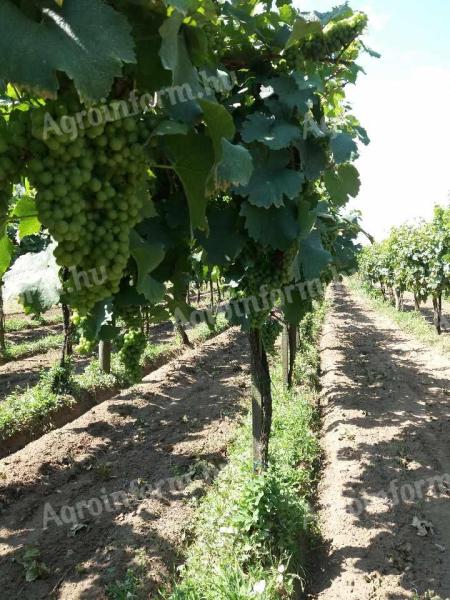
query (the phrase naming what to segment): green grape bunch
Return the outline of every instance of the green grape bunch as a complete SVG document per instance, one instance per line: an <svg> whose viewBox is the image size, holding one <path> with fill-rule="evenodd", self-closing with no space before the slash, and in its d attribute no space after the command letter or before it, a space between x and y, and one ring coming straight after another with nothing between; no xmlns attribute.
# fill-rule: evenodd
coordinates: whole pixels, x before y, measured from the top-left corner
<svg viewBox="0 0 450 600"><path fill-rule="evenodd" d="M208 23L203 26L203 30L206 35L207 40L208 44L208 49L211 54L217 57L222 56L226 49L226 39L222 36L218 35L218 27L212 23Z"/></svg>
<svg viewBox="0 0 450 600"><path fill-rule="evenodd" d="M99 301L116 293L130 256L129 231L141 220L145 200L146 168L143 144L150 134L146 124L133 116L111 122L80 128L75 136L66 133L59 135L55 132L45 136L46 111L52 111L55 122L65 110L66 106L48 103L45 108L32 110L33 158L28 162L27 173L31 183L37 190L36 202L40 220L58 243L55 254L58 265L69 268L69 275L64 285L70 304L84 315Z"/></svg>
<svg viewBox="0 0 450 600"><path fill-rule="evenodd" d="M360 13L356 13L350 17L331 23L320 33L313 36L309 39L305 41L301 48L301 52L306 59L316 61L321 61L334 55L342 51L361 35L367 26L368 20L367 15Z"/></svg>
<svg viewBox="0 0 450 600"><path fill-rule="evenodd" d="M262 287L265 286L270 290L276 290L281 288L291 280L291 267L298 250L298 245L294 244L286 251L274 250L265 248L257 244L250 244L244 250L242 259L246 267L245 283L244 286L246 292L253 295L260 293Z"/></svg>
<svg viewBox="0 0 450 600"><path fill-rule="evenodd" d="M21 168L28 150L29 141L28 115L27 111L15 110L10 114L8 121L0 117L0 232L5 226L8 218L9 202L13 194L13 185L19 182L21 174Z"/></svg>
<svg viewBox="0 0 450 600"><path fill-rule="evenodd" d="M122 346L119 352L119 358L126 370L127 374L133 382L138 382L142 377L142 368L140 363L142 355L146 346L146 337L140 330L132 329L124 334Z"/></svg>
<svg viewBox="0 0 450 600"><path fill-rule="evenodd" d="M278 338L281 333L283 328L281 322L273 316L269 316L265 321L261 329L261 335L262 341L265 351L269 354L273 355L275 352L275 344Z"/></svg>
<svg viewBox="0 0 450 600"><path fill-rule="evenodd" d="M292 280L292 265L298 251L298 243L293 244L287 251L272 250L255 243L251 243L246 246L243 251L240 258L242 265L245 269L245 274L241 286L242 292L247 296L253 296L258 297L263 291L268 292L281 289ZM252 303L248 303L250 310L250 328L261 329L269 314L272 307L256 311ZM265 292L265 298L270 297Z"/></svg>

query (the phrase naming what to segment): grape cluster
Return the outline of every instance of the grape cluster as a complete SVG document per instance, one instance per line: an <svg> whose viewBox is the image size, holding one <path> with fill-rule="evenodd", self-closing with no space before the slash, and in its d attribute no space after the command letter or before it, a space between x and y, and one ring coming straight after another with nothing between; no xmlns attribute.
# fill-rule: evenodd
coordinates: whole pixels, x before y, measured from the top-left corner
<svg viewBox="0 0 450 600"><path fill-rule="evenodd" d="M7 220L9 203L13 192L13 184L18 182L21 174L21 166L25 158L29 141L27 134L29 130L28 126L28 115L27 111L13 110L8 121L0 118L0 231L5 225Z"/></svg>
<svg viewBox="0 0 450 600"><path fill-rule="evenodd" d="M53 127L50 132L46 122L49 110L56 124L68 107L49 103L45 108L32 111L33 157L28 164L28 177L38 192L36 199L40 220L58 243L55 253L58 264L69 268L69 276L63 285L70 298L70 304L78 309L79 314L86 314L98 301L116 293L129 258L129 231L141 220L145 195L146 167L142 142L148 138L150 132L144 122L132 117L93 126L87 123L77 129L76 134L68 133L59 134Z"/></svg>
<svg viewBox="0 0 450 600"><path fill-rule="evenodd" d="M90 354L94 351L95 347L95 342L91 340L89 340L82 335L80 336L79 342L75 348L75 352L81 355L85 356Z"/></svg>
<svg viewBox="0 0 450 600"><path fill-rule="evenodd" d="M92 353L95 347L95 342L86 338L83 331L85 325L87 321L87 317L81 316L77 311L73 311L70 318L71 322L77 329L79 333L79 342L75 348L75 352L82 355L88 355Z"/></svg>
<svg viewBox="0 0 450 600"><path fill-rule="evenodd" d="M246 277L246 291L251 294L259 294L262 286L266 286L270 290L274 290L279 289L288 283L291 279L291 269L293 261L298 251L298 244L293 244L287 251L273 250L269 250L256 244L251 244L244 250L243 259L247 266Z"/></svg>
<svg viewBox="0 0 450 600"><path fill-rule="evenodd" d="M254 296L258 297L264 290L264 285L266 292L283 288L292 278L291 268L298 251L298 247L297 243L293 244L287 251L269 249L255 243L251 243L246 246L241 255L241 260L246 272L242 285L242 291L248 296ZM256 311L252 303L249 303L250 315L250 327L260 329L270 313L270 309ZM269 299L269 295L265 294L265 298Z"/></svg>
<svg viewBox="0 0 450 600"><path fill-rule="evenodd" d="M331 24L325 28L324 32L321 32L305 42L302 47L302 52L305 58L316 61L320 61L328 57L341 51L352 43L363 32L367 25L367 16L362 13L357 13L350 17Z"/></svg>
<svg viewBox="0 0 450 600"><path fill-rule="evenodd" d="M283 328L279 320L273 317L268 317L265 321L261 329L261 336L264 348L266 352L270 354L274 354L275 350L275 345L276 341L281 333Z"/></svg>
<svg viewBox="0 0 450 600"><path fill-rule="evenodd" d="M142 369L140 362L143 352L146 346L146 336L140 331L135 329L131 329L123 336L123 344L119 352L119 357L126 370L128 375L132 381L136 382L140 380L142 376Z"/></svg>
<svg viewBox="0 0 450 600"><path fill-rule="evenodd" d="M283 66L283 70L286 72L296 71L299 66L299 63L301 56L300 56L298 47L290 47L284 54L283 58L280 62L280 66Z"/></svg>
<svg viewBox="0 0 450 600"><path fill-rule="evenodd" d="M226 48L226 45L224 36L220 34L220 28L211 23L204 24L203 31L205 32L208 44L208 48L209 52L215 56L220 57Z"/></svg>

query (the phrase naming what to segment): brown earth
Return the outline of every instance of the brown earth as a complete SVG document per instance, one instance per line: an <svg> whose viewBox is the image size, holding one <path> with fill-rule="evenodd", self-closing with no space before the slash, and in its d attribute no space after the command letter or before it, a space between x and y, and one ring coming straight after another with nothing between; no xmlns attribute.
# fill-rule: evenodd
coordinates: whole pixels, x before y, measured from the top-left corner
<svg viewBox="0 0 450 600"><path fill-rule="evenodd" d="M450 598L450 359L431 350L401 331L393 322L377 313L343 286L337 286L332 293L332 307L326 323L322 343L323 395L323 447L325 458L323 477L319 491L319 520L325 542L314 573L311 598L318 600L405 600L432 589L443 598ZM422 530L412 526L416 519L427 522Z"/></svg>
<svg viewBox="0 0 450 600"><path fill-rule="evenodd" d="M193 499L201 494L206 485L202 473L212 473L207 465L220 465L226 457L226 449L237 425L249 383L248 350L243 334L232 328L149 375L141 384L94 408L75 421L42 437L14 455L0 461L0 596L8 599L35 600L52 598L97 600L105 598L105 586L124 575L127 568L137 560L145 565L147 598L155 598L157 588L182 558L180 551L185 530L193 510ZM138 498L129 493L112 511L105 510L95 518L83 507L77 526L49 522L44 530L43 512L51 505L58 514L62 506L80 507L80 501L107 497L104 506L111 506L112 492L129 491L131 482L137 480L139 487L147 484L161 489L159 493ZM26 583L24 566L20 562L26 548L39 547L39 559L49 570L47 577ZM186 487L172 483L188 471L196 473Z"/></svg>

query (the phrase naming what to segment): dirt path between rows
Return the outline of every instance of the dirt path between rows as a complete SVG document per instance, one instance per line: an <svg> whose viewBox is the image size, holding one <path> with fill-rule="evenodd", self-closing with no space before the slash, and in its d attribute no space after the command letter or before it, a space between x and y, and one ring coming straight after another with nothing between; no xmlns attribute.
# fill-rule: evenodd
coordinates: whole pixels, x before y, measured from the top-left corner
<svg viewBox="0 0 450 600"><path fill-rule="evenodd" d="M144 564L147 575L147 598L156 598L156 589L181 558L180 551L184 530L193 511L192 501L205 487L204 481L225 458L227 445L232 437L248 393L249 380L248 351L245 339L235 328L223 333L152 373L139 385L94 408L75 421L42 437L14 455L0 461L0 597L9 599L35 600L52 598L94 600L105 599L105 585L123 577L128 566L136 560ZM28 546L38 546L40 559L50 571L46 578L26 583L24 566L18 562ZM71 509L59 510L66 505L81 511L80 525L47 523L48 527L43 529L44 510L49 516L48 506L52 506L58 516L72 517ZM95 518L84 504L89 501L92 512L102 511ZM130 493L133 480L139 495Z"/></svg>
<svg viewBox="0 0 450 600"><path fill-rule="evenodd" d="M377 313L343 286L336 286L332 292L332 309L327 321L322 342L323 398L323 444L325 463L320 490L319 518L325 542L313 580L312 598L323 600L403 600L433 589L442 599L450 598L450 360L425 347L401 331L393 322ZM449 484L441 482L446 473Z"/></svg>

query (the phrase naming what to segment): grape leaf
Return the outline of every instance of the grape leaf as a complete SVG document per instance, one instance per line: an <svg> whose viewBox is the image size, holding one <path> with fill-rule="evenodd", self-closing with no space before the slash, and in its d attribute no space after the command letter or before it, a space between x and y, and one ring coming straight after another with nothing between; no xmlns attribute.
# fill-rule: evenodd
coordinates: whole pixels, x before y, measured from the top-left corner
<svg viewBox="0 0 450 600"><path fill-rule="evenodd" d="M357 268L357 260L358 248L360 251L361 246L355 244L352 240L341 235L333 242L333 249L334 261L340 272L346 271L348 272Z"/></svg>
<svg viewBox="0 0 450 600"><path fill-rule="evenodd" d="M19 199L14 207L12 214L17 217L22 217L37 216L37 210L35 198L27 195L22 195Z"/></svg>
<svg viewBox="0 0 450 600"><path fill-rule="evenodd" d="M288 206L277 208L273 206L267 209L257 207L245 201L242 205L240 213L245 219L245 226L251 238L266 246L270 246L277 249L284 250L288 249L297 237L299 232L299 228L295 216L293 208Z"/></svg>
<svg viewBox="0 0 450 600"><path fill-rule="evenodd" d="M280 102L284 104L291 109L297 108L300 114L303 115L309 110L310 105L315 99L315 88L313 84L306 85L306 82L301 90L294 77L281 76L276 78L269 79L267 83L274 91L278 97Z"/></svg>
<svg viewBox="0 0 450 600"><path fill-rule="evenodd" d="M41 228L41 224L38 217L35 198L24 194L17 202L12 213L12 215L20 218L18 230L19 238L21 239L25 237L39 232Z"/></svg>
<svg viewBox="0 0 450 600"><path fill-rule="evenodd" d="M4 232L4 234L0 239L0 279L8 269L10 265L13 253L14 248L8 236Z"/></svg>
<svg viewBox="0 0 450 600"><path fill-rule="evenodd" d="M286 298L286 302L283 305L283 313L287 322L293 325L298 325L306 314L311 310L311 298L304 298L304 293L297 289L296 289L289 292L290 296Z"/></svg>
<svg viewBox="0 0 450 600"><path fill-rule="evenodd" d="M291 34L286 44L285 48L287 49L308 37L309 35L314 34L320 33L322 30L321 23L316 20L312 20L308 21L302 17L298 17L293 26Z"/></svg>
<svg viewBox="0 0 450 600"><path fill-rule="evenodd" d="M130 250L131 254L135 260L138 268L138 278L136 284L136 289L138 293L143 295L149 302L155 304L161 301L165 294L165 286L149 275L159 266L163 260L165 255L164 247L161 243L144 240L137 232L133 230L130 235Z"/></svg>
<svg viewBox="0 0 450 600"><path fill-rule="evenodd" d="M166 289L164 284L158 281L149 275L147 275L140 281L138 283L136 287L137 291L145 297L147 301L152 304L156 304L162 301L165 295Z"/></svg>
<svg viewBox="0 0 450 600"><path fill-rule="evenodd" d="M215 265L225 265L232 261L239 253L245 243L245 238L239 231L239 215L236 211L233 206L229 205L222 206L214 203L208 210L207 214L209 227L209 236L202 232L197 232L197 238L202 247L206 250L207 257L207 263L212 266Z"/></svg>
<svg viewBox="0 0 450 600"><path fill-rule="evenodd" d="M221 160L223 151L222 144L222 138L229 140L235 135L235 128L233 119L231 115L223 105L207 100L200 100L200 105L203 111L203 117L208 129L208 133L211 138L213 145L216 161L218 164Z"/></svg>
<svg viewBox="0 0 450 600"><path fill-rule="evenodd" d="M258 141L264 144L273 150L277 150L288 147L292 143L300 138L300 128L280 118L276 118L275 115L266 115L262 113L255 113L247 117L243 125L241 133L243 140L248 143Z"/></svg>
<svg viewBox="0 0 450 600"><path fill-rule="evenodd" d="M362 47L365 51L367 53L372 57L375 58L381 58L382 55L376 51L367 46L364 42L360 42Z"/></svg>
<svg viewBox="0 0 450 600"><path fill-rule="evenodd" d="M188 133L189 129L186 124L175 121L168 120L164 120L159 123L152 133L152 136L177 135L184 135Z"/></svg>
<svg viewBox="0 0 450 600"><path fill-rule="evenodd" d="M192 132L186 136L171 136L164 141L175 171L182 182L189 205L192 225L194 228L203 229L207 226L205 214L208 200L206 190L208 180L214 161L213 147L209 138L203 135Z"/></svg>
<svg viewBox="0 0 450 600"><path fill-rule="evenodd" d="M81 98L94 101L107 96L115 77L120 76L123 63L131 63L135 61L134 46L130 26L125 18L101 0L66 0L61 8L42 8L42 22L33 21L9 0L3 0L0 4L0 78L40 91L43 95L55 97L59 86L56 73L60 71L65 72L73 80Z"/></svg>
<svg viewBox="0 0 450 600"><path fill-rule="evenodd" d="M341 132L331 138L330 143L331 148L336 164L339 164L352 161L358 156L358 147L354 140L348 134Z"/></svg>
<svg viewBox="0 0 450 600"><path fill-rule="evenodd" d="M250 180L253 170L253 162L251 154L246 148L239 144L231 144L227 139L222 139L222 159L217 168L217 177L219 184L222 182L245 186Z"/></svg>
<svg viewBox="0 0 450 600"><path fill-rule="evenodd" d="M159 30L162 40L159 53L164 68L172 72L172 86L166 89L164 101L170 108L170 112L174 118L188 122L194 121L201 113L201 109L195 99L200 98L203 93L199 82L197 70L193 66L188 53L184 36L180 30L184 17L180 12L176 11L164 21Z"/></svg>
<svg viewBox="0 0 450 600"><path fill-rule="evenodd" d="M274 206L278 207L284 204L283 200L284 196L293 199L298 196L304 180L304 173L287 168L290 159L290 155L288 151L267 152L263 149L255 148L252 153L254 163L255 167L251 178L249 182L246 186L242 186L236 189L243 196L248 196L249 201L256 206L267 208Z"/></svg>
<svg viewBox="0 0 450 600"><path fill-rule="evenodd" d="M354 12L346 2L345 4L335 7L331 10L326 12L322 12L314 11L314 15L319 18L323 26L324 26L333 21L338 21L350 17Z"/></svg>
<svg viewBox="0 0 450 600"><path fill-rule="evenodd" d="M318 141L309 138L305 140L301 139L297 144L300 153L303 169L308 180L314 180L321 176L322 172L326 169L327 163L327 156L325 151L322 146Z"/></svg>
<svg viewBox="0 0 450 600"><path fill-rule="evenodd" d="M113 314L112 301L110 298L101 301L96 304L91 312L83 323L82 328L85 338L92 341L97 339L102 329L111 326Z"/></svg>
<svg viewBox="0 0 450 600"><path fill-rule="evenodd" d="M207 126L207 130L213 144L215 159L210 175L208 183L208 190L212 192L214 191L218 177L218 169L223 157L223 147L222 142L231 139L235 133L235 128L233 118L226 108L218 103L207 100L202 100L199 102L203 112L203 119Z"/></svg>
<svg viewBox="0 0 450 600"><path fill-rule="evenodd" d="M18 230L19 238L20 240L28 236L33 235L37 233L41 230L41 224L38 217L29 216L31 217L22 217L20 220Z"/></svg>
<svg viewBox="0 0 450 600"><path fill-rule="evenodd" d="M319 278L322 272L332 261L332 254L323 248L320 233L316 228L307 238L301 241L300 245L300 249L298 257L299 265L301 267L301 271L305 280L311 280Z"/></svg>
<svg viewBox="0 0 450 600"><path fill-rule="evenodd" d="M164 258L165 254L164 246L158 243L153 243L143 239L136 231L132 230L130 234L130 252L136 262L138 271L138 278L136 286L138 292L143 294L147 297L145 291L151 288L148 282L148 275L157 268Z"/></svg>
<svg viewBox="0 0 450 600"><path fill-rule="evenodd" d="M305 200L300 200L298 204L298 219L300 228L299 239L304 239L308 237L315 225L317 218L317 208L312 209L310 203Z"/></svg>
<svg viewBox="0 0 450 600"><path fill-rule="evenodd" d="M327 190L333 202L339 205L345 204L348 200L348 196L356 197L359 192L361 183L359 178L359 174L356 168L350 164L344 164L339 166L336 172L331 171L327 171L324 176L324 182Z"/></svg>

